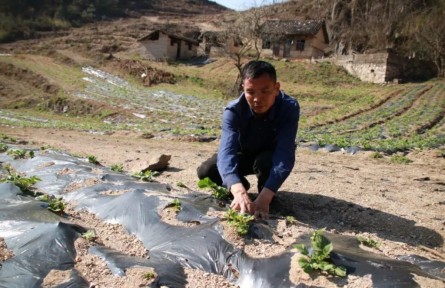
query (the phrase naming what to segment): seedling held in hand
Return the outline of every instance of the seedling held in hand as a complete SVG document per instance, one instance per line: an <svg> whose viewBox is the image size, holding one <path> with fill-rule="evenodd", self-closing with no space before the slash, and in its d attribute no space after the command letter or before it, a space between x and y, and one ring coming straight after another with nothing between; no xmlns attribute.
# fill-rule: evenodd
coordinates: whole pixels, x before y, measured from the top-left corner
<svg viewBox="0 0 445 288"><path fill-rule="evenodd" d="M218 185L211 180L207 177L198 181L198 187L202 189L206 188L210 188L212 190L212 194L216 199L221 200L227 200L229 199L231 194L230 193L227 189Z"/></svg>
<svg viewBox="0 0 445 288"><path fill-rule="evenodd" d="M249 227L249 223L254 220L254 216L240 213L230 208L225 214L225 217L228 221L229 225L231 225L235 227L238 234L241 235L246 235L248 232Z"/></svg>
<svg viewBox="0 0 445 288"><path fill-rule="evenodd" d="M329 261L330 259L330 254L333 249L333 246L329 239L323 235L323 229L314 232L311 237L311 248L308 249L304 244L295 244L293 247L299 250L304 256L300 257L298 261L301 268L307 273L317 270L336 276L342 277L346 276L346 268L337 266Z"/></svg>

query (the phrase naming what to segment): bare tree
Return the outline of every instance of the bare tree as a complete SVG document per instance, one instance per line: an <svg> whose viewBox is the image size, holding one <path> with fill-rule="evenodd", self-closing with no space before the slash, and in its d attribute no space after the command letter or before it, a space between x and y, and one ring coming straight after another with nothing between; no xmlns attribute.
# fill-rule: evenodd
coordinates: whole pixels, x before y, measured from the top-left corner
<svg viewBox="0 0 445 288"><path fill-rule="evenodd" d="M241 90L241 72L243 64L243 60L250 57L256 60L260 58L262 50L262 42L263 34L262 30L264 21L265 22L270 16L273 10L265 8L255 7L247 11L237 13L233 19L224 23L225 39L224 50L227 56L233 59L235 65L239 73L233 90L240 92Z"/></svg>

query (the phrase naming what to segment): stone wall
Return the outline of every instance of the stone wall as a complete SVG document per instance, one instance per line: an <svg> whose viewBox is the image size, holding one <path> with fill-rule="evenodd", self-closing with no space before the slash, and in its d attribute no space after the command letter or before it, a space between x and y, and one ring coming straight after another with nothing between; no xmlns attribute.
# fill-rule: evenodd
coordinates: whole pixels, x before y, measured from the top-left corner
<svg viewBox="0 0 445 288"><path fill-rule="evenodd" d="M330 60L337 65L342 66L351 74L359 78L363 81L375 83L385 83L389 81L392 81L400 77L401 73L400 68L400 64L401 60L397 57L386 53L377 53L373 54L358 54L338 56Z"/></svg>

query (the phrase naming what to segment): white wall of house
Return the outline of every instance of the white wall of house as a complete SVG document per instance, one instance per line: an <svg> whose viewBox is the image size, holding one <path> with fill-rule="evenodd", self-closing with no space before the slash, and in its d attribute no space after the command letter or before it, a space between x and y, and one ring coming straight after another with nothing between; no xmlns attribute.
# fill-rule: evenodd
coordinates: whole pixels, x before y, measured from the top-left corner
<svg viewBox="0 0 445 288"><path fill-rule="evenodd" d="M289 54L288 58L303 58L307 59L316 58L316 59L324 57L324 50L327 44L324 41L324 34L321 28L318 33L314 36L305 37L297 36L289 42L290 48ZM263 56L273 56L273 48L274 44L272 41L270 49L263 49L262 52ZM302 51L297 49L297 40L305 40L304 49ZM279 57L284 57L283 52L286 44L284 42L280 42L280 48Z"/></svg>
<svg viewBox="0 0 445 288"><path fill-rule="evenodd" d="M159 61L159 60L172 59L177 59L178 43L179 41L181 42L180 53L179 58L184 59L193 57L197 55L197 46L192 44L191 50L186 42L182 40L172 40L166 34L160 33L158 40L144 40L140 42L141 46L140 53L142 57L147 59Z"/></svg>
<svg viewBox="0 0 445 288"><path fill-rule="evenodd" d="M157 40L144 40L140 42L141 44L141 50L140 52L142 57L147 59L154 60L160 60L172 57L172 56L169 50L170 44L170 40L168 36L164 34L160 33L159 39Z"/></svg>

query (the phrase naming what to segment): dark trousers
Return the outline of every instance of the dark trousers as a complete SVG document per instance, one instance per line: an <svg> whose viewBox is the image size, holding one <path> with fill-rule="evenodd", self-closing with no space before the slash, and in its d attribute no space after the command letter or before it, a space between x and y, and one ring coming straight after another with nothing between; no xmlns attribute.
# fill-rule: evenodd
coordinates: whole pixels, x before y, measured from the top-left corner
<svg viewBox="0 0 445 288"><path fill-rule="evenodd" d="M270 171L272 167L272 161L273 151L267 150L269 151L264 151L257 154L238 153L238 174L244 187L248 190L250 188L250 184L244 176L255 174L258 180L258 194L262 189L269 176ZM220 186L224 184L217 167L217 154L214 155L202 163L197 169L198 178L201 179L208 177L215 183Z"/></svg>

